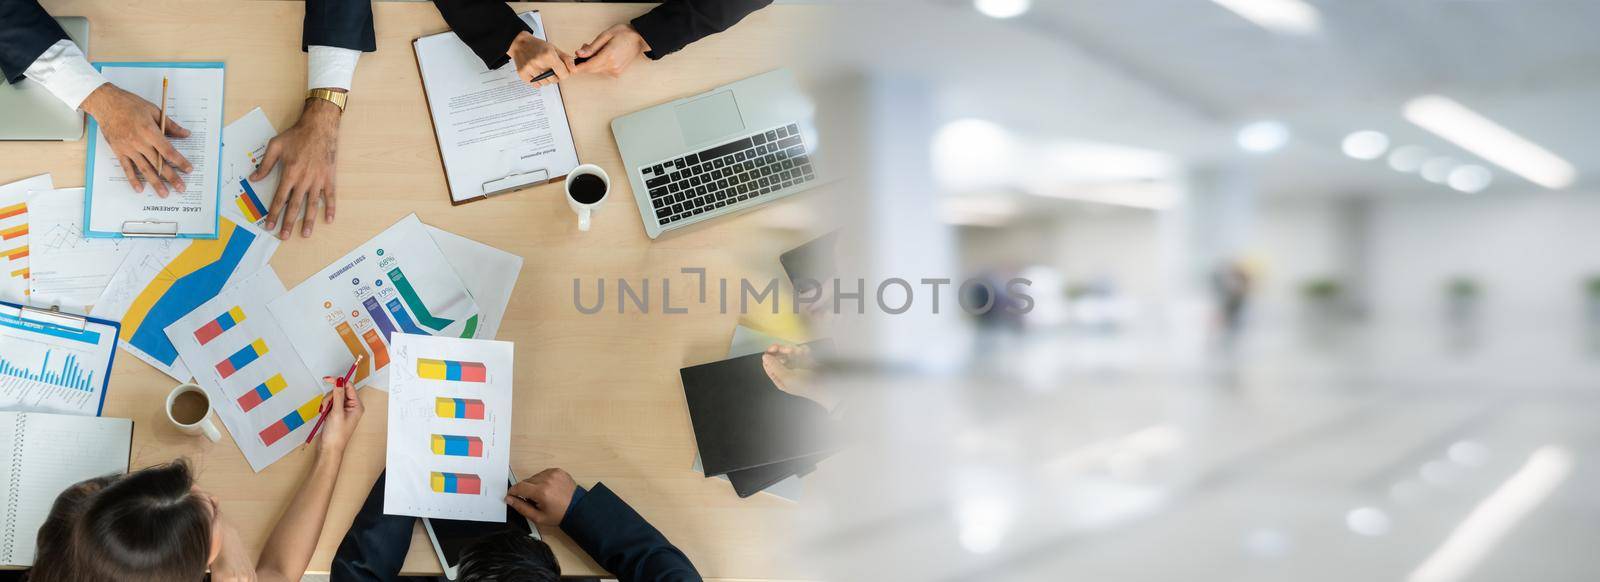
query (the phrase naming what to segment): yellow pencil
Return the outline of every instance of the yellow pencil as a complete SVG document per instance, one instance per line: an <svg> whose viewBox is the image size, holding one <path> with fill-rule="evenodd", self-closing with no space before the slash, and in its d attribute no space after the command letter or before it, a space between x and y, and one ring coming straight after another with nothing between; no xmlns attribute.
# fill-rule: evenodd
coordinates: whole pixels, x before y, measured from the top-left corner
<svg viewBox="0 0 1600 582"><path fill-rule="evenodd" d="M162 137L165 137L166 114L168 87L168 78L164 74L163 79L163 89L161 101L160 128ZM158 151L158 162L155 168L158 174L164 163L164 155ZM158 175L157 179L160 179Z"/></svg>

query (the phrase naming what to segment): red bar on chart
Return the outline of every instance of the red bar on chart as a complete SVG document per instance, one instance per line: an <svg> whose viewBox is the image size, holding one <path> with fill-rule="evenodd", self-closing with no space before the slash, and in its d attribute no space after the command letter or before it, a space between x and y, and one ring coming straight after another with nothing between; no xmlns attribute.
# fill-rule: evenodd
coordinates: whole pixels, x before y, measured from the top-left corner
<svg viewBox="0 0 1600 582"><path fill-rule="evenodd" d="M234 306L213 320L207 323L194 331L195 338L201 345L205 345L218 336L234 327L245 319L244 313L240 307Z"/></svg>

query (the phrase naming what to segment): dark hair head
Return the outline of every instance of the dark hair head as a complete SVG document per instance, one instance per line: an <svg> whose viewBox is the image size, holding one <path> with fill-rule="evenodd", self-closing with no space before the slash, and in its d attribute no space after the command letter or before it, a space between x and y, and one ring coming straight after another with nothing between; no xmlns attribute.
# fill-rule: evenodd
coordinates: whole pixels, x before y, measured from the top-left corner
<svg viewBox="0 0 1600 582"><path fill-rule="evenodd" d="M39 533L37 564L29 576L31 582L81 581L182 582L203 580L209 562L212 524L215 508L211 500L193 490L194 478L187 463L181 460L165 465L151 467L119 477L104 477L81 482L59 495Z"/></svg>
<svg viewBox="0 0 1600 582"><path fill-rule="evenodd" d="M505 531L480 538L462 550L459 577L460 582L559 582L560 568L552 551L545 542L535 539L524 533L513 531Z"/></svg>

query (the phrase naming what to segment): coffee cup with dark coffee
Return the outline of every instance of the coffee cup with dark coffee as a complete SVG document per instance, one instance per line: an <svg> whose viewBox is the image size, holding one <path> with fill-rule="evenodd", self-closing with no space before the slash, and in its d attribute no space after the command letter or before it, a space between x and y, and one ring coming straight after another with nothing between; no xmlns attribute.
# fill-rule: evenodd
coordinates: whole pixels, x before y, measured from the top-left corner
<svg viewBox="0 0 1600 582"><path fill-rule="evenodd" d="M211 441L218 441L221 435L219 430L209 418L212 407L208 396L200 386L190 383L175 386L166 399L166 411L168 419L183 433L195 435L203 435Z"/></svg>
<svg viewBox="0 0 1600 582"><path fill-rule="evenodd" d="M610 187L609 177L603 169L593 164L583 164L574 169L568 174L565 184L567 199L574 212L579 216L579 231L589 231L591 222L591 215L608 196Z"/></svg>

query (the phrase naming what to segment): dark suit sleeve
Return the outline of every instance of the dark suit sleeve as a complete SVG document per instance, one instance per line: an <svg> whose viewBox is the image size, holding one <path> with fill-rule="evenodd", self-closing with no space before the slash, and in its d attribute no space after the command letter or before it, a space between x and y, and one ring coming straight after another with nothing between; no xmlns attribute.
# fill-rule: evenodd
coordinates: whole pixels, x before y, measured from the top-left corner
<svg viewBox="0 0 1600 582"><path fill-rule="evenodd" d="M27 68L53 44L68 37L57 21L48 14L36 0L0 0L0 69L9 83L16 83L21 81Z"/></svg>
<svg viewBox="0 0 1600 582"><path fill-rule="evenodd" d="M337 549L330 568L330 581L335 582L381 582L395 580L402 567L410 546L415 518L406 516L391 516L383 513L385 482L386 473L380 475Z"/></svg>
<svg viewBox="0 0 1600 582"><path fill-rule="evenodd" d="M629 506L602 484L598 484L570 506L561 523L562 530L600 565L613 574L622 582L700 582L702 578L687 557Z"/></svg>
<svg viewBox="0 0 1600 582"><path fill-rule="evenodd" d="M657 60L707 36L727 30L750 14L770 4L772 0L668 0L649 12L634 19L632 25L652 48L645 55L653 60Z"/></svg>
<svg viewBox="0 0 1600 582"><path fill-rule="evenodd" d="M306 0L303 25L302 50L312 45L335 47L371 52L376 51L375 36L371 0Z"/></svg>
<svg viewBox="0 0 1600 582"><path fill-rule="evenodd" d="M531 31L506 2L498 0L435 0L434 3L449 26L463 42L467 44L489 69L498 69L511 59L506 53L512 42L522 31Z"/></svg>

